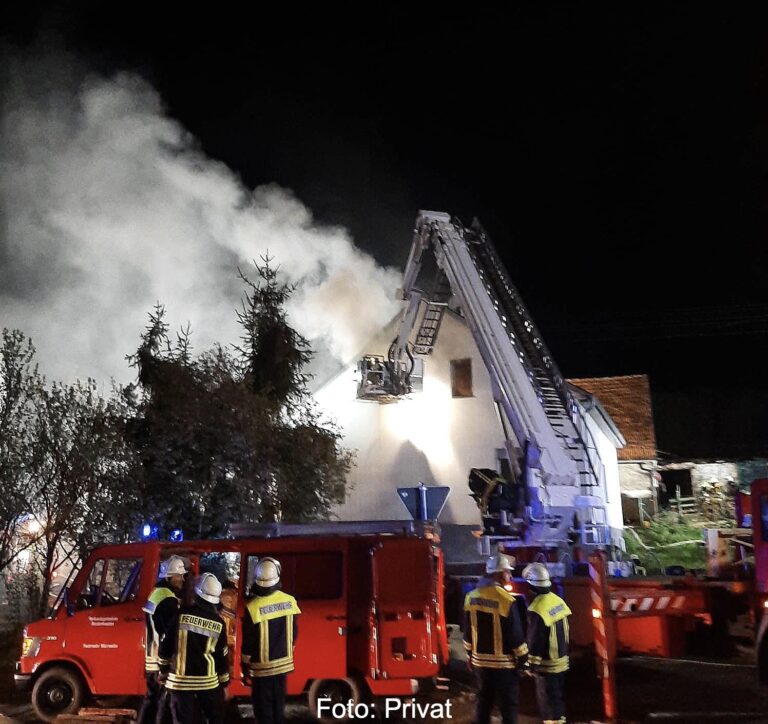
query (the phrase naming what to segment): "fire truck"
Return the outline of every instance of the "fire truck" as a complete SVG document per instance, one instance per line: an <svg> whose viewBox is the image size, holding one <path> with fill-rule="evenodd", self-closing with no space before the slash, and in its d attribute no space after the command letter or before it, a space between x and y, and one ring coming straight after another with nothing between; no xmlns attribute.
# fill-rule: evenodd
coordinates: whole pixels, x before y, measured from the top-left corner
<svg viewBox="0 0 768 724"><path fill-rule="evenodd" d="M447 213L422 210L417 219L401 292L406 305L396 335L386 355L367 355L360 361L358 398L392 404L410 395L423 374L423 360L436 346L445 311L450 308L464 319L488 371L505 445L497 454L497 470L471 470L470 486L479 506L484 531L478 537L478 555L487 555L497 548L514 555L520 563L543 560L564 590L574 612L572 632L573 643L593 646L599 634L607 640L601 655L607 662L617 651L654 653L669 656L680 652L685 633L702 622L712 625L730 601L750 609L757 633L756 640L760 677L768 684L768 536L768 481L755 481L752 492L754 537L744 545L754 547L754 568L707 579L690 576L656 580L634 576L631 563L621 561L622 531L608 525L607 508L611 494L603 460L588 420L589 404L563 377L484 228L475 220L469 227Z"/></svg>
<svg viewBox="0 0 768 724"><path fill-rule="evenodd" d="M586 550L621 544L621 531L608 525L607 504L610 496L604 464L589 419L587 406L579 398L577 390L564 379L486 232L476 220L469 228L445 212L421 211L416 221L412 245L404 273L401 295L406 304L398 329L387 355L366 355L359 364L358 398L388 404L396 403L413 393L417 362L430 354L438 341L442 319L449 308L458 313L467 324L489 374L504 447L496 451L498 468L487 476L490 491L479 493L485 526L485 553L499 540L516 549L544 545L569 555L576 535ZM505 488L514 491L509 504L492 509L484 504Z"/></svg>
<svg viewBox="0 0 768 724"><path fill-rule="evenodd" d="M39 719L52 722L58 715L76 712L87 698L116 695L139 696L145 694L144 665L145 622L142 608L157 580L162 561L175 554L187 560L193 573L212 571L224 582L231 608L222 608L222 617L228 619L233 673L232 696L249 696L249 690L241 683L239 626L258 559L268 555L282 563L282 588L296 597L302 610L295 656L296 670L287 678L288 695L307 694L313 711L322 697L336 703L359 702L369 696L402 696L415 694L420 681L434 679L449 658L443 600L443 559L435 526L419 521L379 521L371 523L280 524L232 527L233 539L174 543L154 541L95 548L47 618L28 624L24 631L23 650L15 672L17 686L32 689L32 704Z"/></svg>

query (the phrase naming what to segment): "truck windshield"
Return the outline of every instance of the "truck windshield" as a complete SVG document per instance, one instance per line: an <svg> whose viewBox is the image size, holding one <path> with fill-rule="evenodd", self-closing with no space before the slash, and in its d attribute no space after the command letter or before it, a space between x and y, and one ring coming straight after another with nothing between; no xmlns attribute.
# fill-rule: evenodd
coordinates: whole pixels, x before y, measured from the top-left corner
<svg viewBox="0 0 768 724"><path fill-rule="evenodd" d="M77 597L76 606L77 610L114 605L134 600L138 590L139 578L142 562L142 558L99 558L93 562L85 582Z"/></svg>
<svg viewBox="0 0 768 724"><path fill-rule="evenodd" d="M54 601L50 607L47 614L47 618L54 618L62 604L67 600L67 593L72 581L79 571L82 565L82 561L78 560L73 566L65 581L58 592Z"/></svg>

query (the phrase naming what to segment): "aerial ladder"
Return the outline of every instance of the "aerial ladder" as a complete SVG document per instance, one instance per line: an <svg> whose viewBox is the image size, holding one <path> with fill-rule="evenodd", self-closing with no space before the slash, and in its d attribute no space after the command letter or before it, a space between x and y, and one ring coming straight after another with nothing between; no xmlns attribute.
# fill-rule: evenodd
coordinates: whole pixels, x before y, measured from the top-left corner
<svg viewBox="0 0 768 724"><path fill-rule="evenodd" d="M500 458L501 476L522 490L521 514L502 511L498 537L516 539L518 545L573 543L576 535L588 546L604 547L611 542L605 507L607 495L604 468L582 409L554 361L486 232L476 220L469 228L445 212L421 211L416 221L413 242L403 276L402 299L407 303L396 335L385 357L367 356L361 361L358 397L392 403L411 393L419 358L429 355L436 344L442 320L448 308L458 309L469 328L490 376L493 395L506 446ZM499 476L488 476L488 486L496 484Z"/></svg>

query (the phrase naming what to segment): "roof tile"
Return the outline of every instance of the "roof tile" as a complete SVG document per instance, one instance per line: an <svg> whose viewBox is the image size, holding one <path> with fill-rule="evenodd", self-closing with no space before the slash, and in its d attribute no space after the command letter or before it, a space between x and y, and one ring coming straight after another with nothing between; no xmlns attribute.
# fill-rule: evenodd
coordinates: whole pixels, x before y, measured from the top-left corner
<svg viewBox="0 0 768 724"><path fill-rule="evenodd" d="M567 381L595 395L616 424L626 441L626 446L617 451L619 460L653 460L657 458L655 431L653 418L649 379L647 375L629 375L612 377L571 379Z"/></svg>

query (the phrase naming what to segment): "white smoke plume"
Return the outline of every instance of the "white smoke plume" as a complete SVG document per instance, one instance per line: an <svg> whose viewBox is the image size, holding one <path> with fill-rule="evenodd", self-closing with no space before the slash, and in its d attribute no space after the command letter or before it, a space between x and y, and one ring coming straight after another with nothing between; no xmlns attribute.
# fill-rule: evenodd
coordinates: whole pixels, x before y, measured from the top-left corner
<svg viewBox="0 0 768 724"><path fill-rule="evenodd" d="M250 262L268 252L289 281L300 285L289 309L292 324L319 348L346 362L361 350L365 342L398 311L393 292L400 282L396 270L379 268L372 258L355 247L345 229L316 226L310 212L290 191L273 185L247 190L233 170L204 156L184 128L165 114L160 97L145 81L126 72L111 78L79 75L60 63L35 64L18 59L7 67L0 132L0 327L18 327L34 339L42 372L52 378L92 377L126 382L134 376L123 357L135 350L149 311L158 300L165 305L172 326L192 323L194 347L199 353L216 341L226 344L238 340L235 310L243 290L235 269L254 272Z"/></svg>

